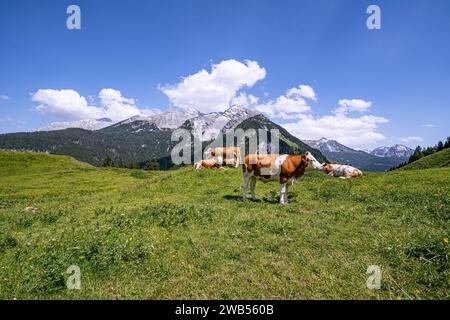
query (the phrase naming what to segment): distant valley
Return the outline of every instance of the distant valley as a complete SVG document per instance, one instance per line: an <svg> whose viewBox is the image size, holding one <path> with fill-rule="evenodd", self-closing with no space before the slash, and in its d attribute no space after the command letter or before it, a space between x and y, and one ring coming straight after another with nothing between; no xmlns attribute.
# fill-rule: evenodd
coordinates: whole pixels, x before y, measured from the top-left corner
<svg viewBox="0 0 450 320"><path fill-rule="evenodd" d="M350 148L334 140L331 140L324 138L317 140L305 140L305 142L312 147L317 149L331 161L343 164L349 164L359 168L365 171L385 171L406 161L413 154L414 150L402 145L397 145L390 147L379 147L369 152Z"/></svg>

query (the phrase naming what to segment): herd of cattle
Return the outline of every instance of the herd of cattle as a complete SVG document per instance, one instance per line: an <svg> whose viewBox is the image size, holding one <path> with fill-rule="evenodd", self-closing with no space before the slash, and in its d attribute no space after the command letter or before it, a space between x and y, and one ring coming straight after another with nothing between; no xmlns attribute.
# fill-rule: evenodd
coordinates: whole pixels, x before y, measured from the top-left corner
<svg viewBox="0 0 450 320"><path fill-rule="evenodd" d="M252 201L256 199L255 194L255 185L257 179L264 181L279 181L280 185L280 203L283 204L287 203L287 186L298 182L300 178L304 173L307 167L323 171L330 176L338 177L344 179L360 177L364 174L359 169L346 165L342 165L327 163L321 164L309 151L301 155L275 154L249 154L245 156L242 165L244 178L243 191L243 199L246 200L248 184L250 183ZM198 161L194 165L195 169L210 168L218 168L224 165L231 165L238 167L241 163L241 153L239 147L218 147L216 148L210 148L206 151L207 159Z"/></svg>

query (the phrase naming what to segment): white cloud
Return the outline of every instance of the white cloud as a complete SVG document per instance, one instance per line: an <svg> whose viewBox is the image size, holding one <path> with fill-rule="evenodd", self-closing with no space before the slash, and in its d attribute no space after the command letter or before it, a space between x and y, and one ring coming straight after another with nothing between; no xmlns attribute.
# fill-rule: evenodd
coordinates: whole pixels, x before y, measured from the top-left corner
<svg viewBox="0 0 450 320"><path fill-rule="evenodd" d="M434 128L436 126L433 124L423 124L422 127L430 128Z"/></svg>
<svg viewBox="0 0 450 320"><path fill-rule="evenodd" d="M110 118L114 121L122 120L135 115L152 115L159 112L159 109L142 109L137 106L134 99L124 97L119 90L107 88L101 90L98 96L99 105L93 105L92 101L97 99L89 99L92 103L88 103L87 99L74 90L70 89L65 90L45 89L40 89L32 95L32 101L37 102L39 105L33 109L42 114L52 116L58 119L65 120L75 120L96 119L105 117Z"/></svg>
<svg viewBox="0 0 450 320"><path fill-rule="evenodd" d="M301 85L297 88L292 88L288 90L286 96L289 97L297 96L302 97L316 101L317 101L317 98L315 92L312 87L311 87L307 85Z"/></svg>
<svg viewBox="0 0 450 320"><path fill-rule="evenodd" d="M255 109L267 115L272 118L289 119L295 119L301 117L305 113L311 111L311 107L307 103L302 97L308 96L310 100L311 99L316 99L314 91L311 87L302 85L297 88L292 88L287 90L285 94L280 96L274 101L272 100L264 104L255 105Z"/></svg>
<svg viewBox="0 0 450 320"><path fill-rule="evenodd" d="M0 101L4 100L8 100L11 98L9 96L5 95L0 95Z"/></svg>
<svg viewBox="0 0 450 320"><path fill-rule="evenodd" d="M341 114L334 114L316 118L309 114L296 122L288 123L283 125L287 130L301 139L319 139L323 137L330 139L336 140L345 145L356 148L360 148L375 144L385 139L385 136L378 131L378 125L389 122L386 118L369 115L354 118Z"/></svg>
<svg viewBox="0 0 450 320"><path fill-rule="evenodd" d="M84 119L93 119L101 117L102 115L101 109L93 106L89 106L85 97L79 95L77 91L69 89L67 90L39 89L32 97L33 101L39 104L35 109L39 113L52 116L59 119L75 120Z"/></svg>
<svg viewBox="0 0 450 320"><path fill-rule="evenodd" d="M231 105L237 105L243 107L250 107L255 105L259 100L259 98L252 95L241 92L238 96L234 97L231 101Z"/></svg>
<svg viewBox="0 0 450 320"><path fill-rule="evenodd" d="M245 87L252 87L256 82L265 78L266 74L266 70L260 67L256 61L244 61L244 63L232 59L226 60L212 66L211 73L204 69L196 73L185 78L179 83L175 85L168 85L160 86L160 88L169 98L172 104L178 107L185 108L195 108L202 112L206 112L222 111L229 107L231 101L237 97L239 90Z"/></svg>
<svg viewBox="0 0 450 320"><path fill-rule="evenodd" d="M99 94L100 104L101 102L103 115L105 117L111 118L113 121L128 118L141 113L139 109L135 104L135 99L123 97L120 91L113 89L109 88L107 89L102 89Z"/></svg>
<svg viewBox="0 0 450 320"><path fill-rule="evenodd" d="M367 147L387 138L377 130L379 125L388 122L388 119L382 117L371 115L367 115L356 117L347 115L349 112L356 111L360 112L367 111L371 107L372 102L359 99L342 99L338 101L339 108L332 110L332 114L319 117L313 116L311 108L303 98L307 98L312 100L316 100L316 96L313 88L306 86L300 86L297 88L292 88L286 91L285 95L280 96L274 101L270 101L265 104L259 104L255 106L257 110L264 113L271 118L277 118L289 121L283 125L287 130L301 139L318 139L322 137L336 140L346 145L357 148Z"/></svg>
<svg viewBox="0 0 450 320"><path fill-rule="evenodd" d="M406 143L419 142L423 142L424 140L423 138L416 136L406 136L408 137L403 137L399 138L399 140Z"/></svg>
<svg viewBox="0 0 450 320"><path fill-rule="evenodd" d="M339 107L333 111L335 112L333 113L340 114L345 114L349 112L357 111L358 112L362 112L366 111L371 107L372 103L373 102L363 100L361 99L342 99L338 101Z"/></svg>

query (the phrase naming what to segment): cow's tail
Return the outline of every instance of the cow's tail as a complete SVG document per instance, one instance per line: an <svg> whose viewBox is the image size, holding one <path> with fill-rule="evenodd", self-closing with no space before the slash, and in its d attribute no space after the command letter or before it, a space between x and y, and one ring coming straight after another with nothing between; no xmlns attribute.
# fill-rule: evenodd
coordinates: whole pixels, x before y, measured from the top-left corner
<svg viewBox="0 0 450 320"><path fill-rule="evenodd" d="M242 166L242 170L244 174L247 172L247 168L245 164L245 163L240 166Z"/></svg>

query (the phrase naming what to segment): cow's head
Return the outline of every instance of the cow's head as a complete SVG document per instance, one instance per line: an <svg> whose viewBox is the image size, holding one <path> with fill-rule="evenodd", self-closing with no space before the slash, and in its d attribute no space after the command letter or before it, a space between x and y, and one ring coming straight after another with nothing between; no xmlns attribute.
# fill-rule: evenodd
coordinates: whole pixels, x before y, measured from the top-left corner
<svg viewBox="0 0 450 320"><path fill-rule="evenodd" d="M332 171L333 171L333 168L331 164L329 163L323 163L322 166L321 170L326 172L327 174Z"/></svg>
<svg viewBox="0 0 450 320"><path fill-rule="evenodd" d="M306 152L305 155L308 165L309 168L320 169L318 170L322 169L322 164L316 159L315 158L310 152Z"/></svg>
<svg viewBox="0 0 450 320"><path fill-rule="evenodd" d="M202 167L202 160L199 161L195 163L194 162L194 167L196 170L200 170Z"/></svg>
<svg viewBox="0 0 450 320"><path fill-rule="evenodd" d="M207 158L211 158L213 155L212 148L208 148L204 153L205 153L206 157Z"/></svg>

